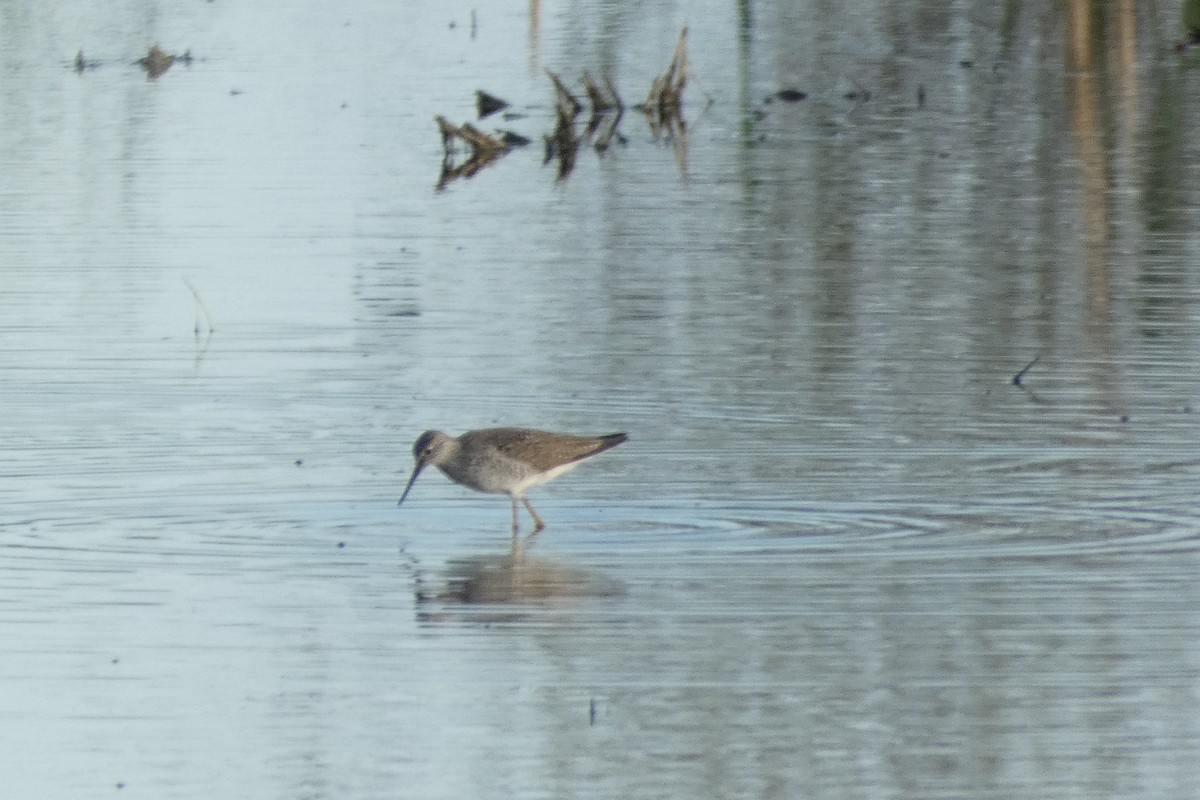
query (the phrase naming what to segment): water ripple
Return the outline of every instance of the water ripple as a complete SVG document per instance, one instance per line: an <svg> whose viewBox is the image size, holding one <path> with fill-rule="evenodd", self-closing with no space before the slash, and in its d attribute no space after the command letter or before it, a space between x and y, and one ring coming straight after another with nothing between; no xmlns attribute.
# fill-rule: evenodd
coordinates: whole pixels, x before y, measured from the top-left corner
<svg viewBox="0 0 1200 800"><path fill-rule="evenodd" d="M774 550L839 553L847 556L937 559L1135 554L1146 555L1200 550L1200 513L1145 503L1148 498L1128 498L1101 505L1077 502L1055 505L996 500L957 505L943 502L923 503L900 499L820 505L768 500L735 504L707 503L681 517L679 508L640 503L632 511L638 521L624 524L611 541L624 546L714 547L715 552Z"/></svg>

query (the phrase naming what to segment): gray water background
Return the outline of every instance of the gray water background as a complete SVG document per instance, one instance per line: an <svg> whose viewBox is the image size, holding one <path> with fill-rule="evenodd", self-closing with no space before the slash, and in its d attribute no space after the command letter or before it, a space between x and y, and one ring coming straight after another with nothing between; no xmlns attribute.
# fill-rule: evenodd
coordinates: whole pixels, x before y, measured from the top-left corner
<svg viewBox="0 0 1200 800"><path fill-rule="evenodd" d="M1171 4L575 3L391 3L366 1L273 9L240 3L0 4L0 759L5 796L34 798L723 797L1002 798L1188 797L1200 795L1200 516L1196 504L1200 229L1200 71L1173 51L1180 21ZM631 441L532 496L551 527L512 565L505 498L472 494L432 472L395 508L418 433L510 424L580 432L628 431ZM686 136L655 140L641 115L627 111L616 145L601 156L585 145L565 180L542 161L541 137L554 127L548 67L578 89L581 70L608 74L631 105L663 70L686 23L693 75L685 94ZM441 189L437 116L526 134L535 143ZM154 44L194 57L151 82L133 62ZM476 88L509 99L517 119L474 121ZM806 91L803 103L765 102L782 87Z"/></svg>

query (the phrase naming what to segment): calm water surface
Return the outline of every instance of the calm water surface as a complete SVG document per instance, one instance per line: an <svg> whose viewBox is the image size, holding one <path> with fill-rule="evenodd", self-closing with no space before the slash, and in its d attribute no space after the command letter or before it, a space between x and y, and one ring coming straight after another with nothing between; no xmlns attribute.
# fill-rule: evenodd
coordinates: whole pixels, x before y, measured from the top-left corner
<svg viewBox="0 0 1200 800"><path fill-rule="evenodd" d="M1175 55L1176 9L1131 7L1105 15L974 3L911 9L774 3L389 4L366 1L273 13L237 4L0 5L0 195L0 765L6 796L48 798L702 797L1038 798L1185 797L1200 795L1200 374L1200 185L1195 65ZM551 528L511 555L506 499L472 494L431 473L395 508L417 434L502 424L630 434L629 443L533 496ZM686 22L693 75L685 94L686 136L654 138L640 113L627 112L603 156L585 143L567 177L542 160L554 103L545 68L578 88L582 69L610 76L630 106L665 67ZM433 116L527 135L534 143L438 189L443 149ZM194 57L152 81L133 63L155 44ZM511 101L510 118L473 119L476 88ZM806 91L804 102L766 101L782 87Z"/></svg>

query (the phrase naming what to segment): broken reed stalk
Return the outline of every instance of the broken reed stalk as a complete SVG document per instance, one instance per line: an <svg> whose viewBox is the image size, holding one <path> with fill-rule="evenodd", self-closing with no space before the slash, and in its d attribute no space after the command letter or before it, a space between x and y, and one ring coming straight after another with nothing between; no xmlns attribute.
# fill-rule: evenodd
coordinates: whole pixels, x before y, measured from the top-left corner
<svg viewBox="0 0 1200 800"><path fill-rule="evenodd" d="M454 140L461 139L471 147L473 157L490 158L509 150L509 144L501 139L482 132L469 123L458 126L451 124L441 115L434 117L442 136L444 150L447 157L452 153Z"/></svg>
<svg viewBox="0 0 1200 800"><path fill-rule="evenodd" d="M556 114L557 120L554 132L550 135L545 137L545 154L543 165L553 160L558 160L558 179L562 180L570 174L574 166L577 152L579 148L579 139L575 131L574 119L560 114Z"/></svg>
<svg viewBox="0 0 1200 800"><path fill-rule="evenodd" d="M671 63L665 76L666 82L677 99L681 98L683 91L686 86L688 77L690 73L690 66L688 58L686 44L688 29L685 25L681 31Z"/></svg>
<svg viewBox="0 0 1200 800"><path fill-rule="evenodd" d="M442 137L444 150L448 155L453 148L453 140L458 136L458 128L449 122L443 117L438 114L435 119Z"/></svg>
<svg viewBox="0 0 1200 800"><path fill-rule="evenodd" d="M610 77L606 74L602 75L606 89L611 97L617 111L619 115L624 113L624 105Z"/></svg>
<svg viewBox="0 0 1200 800"><path fill-rule="evenodd" d="M483 132L467 122L457 127L439 115L434 117L442 136L444 152L441 172L436 188L440 190L457 178L470 178L479 171L505 154L514 147L529 143L521 137L507 133L502 136L495 136ZM454 145L456 140L463 140L470 148L470 153L467 159L460 164L455 163L456 150Z"/></svg>
<svg viewBox="0 0 1200 800"><path fill-rule="evenodd" d="M592 107L592 117L594 118L614 112L619 116L624 113L624 105L610 77L606 74L602 75L603 84L598 83L586 69L582 77L584 88Z"/></svg>
<svg viewBox="0 0 1200 800"><path fill-rule="evenodd" d="M611 110L615 107L610 97L606 95L603 89L594 81L589 72L586 69L583 73L583 80L585 91L591 103L593 115L602 114Z"/></svg>
<svg viewBox="0 0 1200 800"><path fill-rule="evenodd" d="M468 123L464 123L459 129L459 136L470 145L476 153L489 154L497 153L508 149L507 144L500 139L478 130Z"/></svg>
<svg viewBox="0 0 1200 800"><path fill-rule="evenodd" d="M555 105L557 116L568 119L573 119L582 111L583 106L555 73L547 69L547 73L551 80L555 90Z"/></svg>
<svg viewBox="0 0 1200 800"><path fill-rule="evenodd" d="M682 95L691 72L687 54L686 42L688 29L686 25L681 31L672 59L665 73L653 80L644 109L665 115L677 114L682 102Z"/></svg>

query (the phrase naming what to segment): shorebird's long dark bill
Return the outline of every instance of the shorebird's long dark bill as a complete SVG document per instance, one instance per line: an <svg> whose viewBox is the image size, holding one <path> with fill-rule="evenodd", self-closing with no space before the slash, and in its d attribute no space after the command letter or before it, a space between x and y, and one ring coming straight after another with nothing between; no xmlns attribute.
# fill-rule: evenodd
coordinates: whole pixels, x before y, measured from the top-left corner
<svg viewBox="0 0 1200 800"><path fill-rule="evenodd" d="M398 502L398 506L403 503L418 476L426 464L418 462L414 469Z"/></svg>

